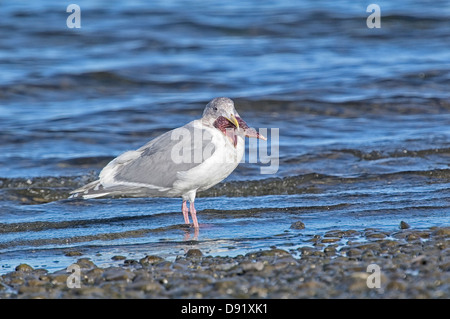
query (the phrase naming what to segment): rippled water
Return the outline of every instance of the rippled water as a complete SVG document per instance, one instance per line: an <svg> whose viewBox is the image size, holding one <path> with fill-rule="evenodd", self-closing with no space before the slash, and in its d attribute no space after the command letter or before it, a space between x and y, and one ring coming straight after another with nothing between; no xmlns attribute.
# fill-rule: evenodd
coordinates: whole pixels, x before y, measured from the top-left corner
<svg viewBox="0 0 450 319"><path fill-rule="evenodd" d="M398 228L401 219L418 228L446 225L450 222L450 30L449 22L450 9L445 1L402 1L381 2L381 29L369 29L366 25L366 4L349 1L248 1L205 2L174 0L157 4L145 2L78 1L81 11L81 29L68 29L66 6L59 1L36 2L2 1L0 15L0 202L0 272L9 271L23 261L35 267L64 268L79 257L64 256L68 251L77 250L98 263L108 263L114 254L138 259L147 253L173 258L194 246L211 255L234 255L272 246L290 249L307 244L310 237L333 229ZM279 148L279 170L274 174L261 174L262 163L244 163L223 183L199 195L196 205L201 226L199 234L182 225L181 199L152 198L130 199L67 200L68 192L96 178L102 167L122 152L140 147L153 137L201 116L205 104L216 96L228 96L235 100L237 110L250 125L259 128L279 128L279 140L271 139ZM305 230L290 229L290 225L299 219L305 223Z"/></svg>

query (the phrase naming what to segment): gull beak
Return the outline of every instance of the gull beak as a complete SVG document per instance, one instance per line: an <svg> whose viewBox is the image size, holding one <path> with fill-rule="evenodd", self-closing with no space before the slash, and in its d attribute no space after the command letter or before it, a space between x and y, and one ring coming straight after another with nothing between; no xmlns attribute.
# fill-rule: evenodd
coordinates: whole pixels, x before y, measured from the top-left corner
<svg viewBox="0 0 450 319"><path fill-rule="evenodd" d="M231 123L238 129L239 129L239 123L236 118L232 113L230 116L230 118L226 117L227 120Z"/></svg>

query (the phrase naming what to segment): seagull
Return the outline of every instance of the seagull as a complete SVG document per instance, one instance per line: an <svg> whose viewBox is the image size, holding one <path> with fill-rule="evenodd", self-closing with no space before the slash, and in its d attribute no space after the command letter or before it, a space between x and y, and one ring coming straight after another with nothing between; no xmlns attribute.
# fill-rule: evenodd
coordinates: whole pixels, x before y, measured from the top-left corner
<svg viewBox="0 0 450 319"><path fill-rule="evenodd" d="M206 190L217 184L230 175L242 160L245 150L245 137L267 139L248 125L239 115L235 108L233 100L224 96L211 100L205 107L202 118L192 121L181 127L176 128L153 139L139 149L125 152L107 164L100 173L98 180L92 182L71 192L70 198L78 198L89 199L110 196L145 197L182 197L182 212L185 224L190 224L189 217L190 212L195 230L199 228L194 202L197 192ZM188 210L187 200L190 204Z"/></svg>

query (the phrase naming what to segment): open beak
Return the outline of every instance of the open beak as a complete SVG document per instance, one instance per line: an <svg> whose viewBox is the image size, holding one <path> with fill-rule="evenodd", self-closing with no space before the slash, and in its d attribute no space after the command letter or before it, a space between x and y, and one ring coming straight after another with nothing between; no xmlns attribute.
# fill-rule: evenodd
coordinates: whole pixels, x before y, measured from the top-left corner
<svg viewBox="0 0 450 319"><path fill-rule="evenodd" d="M264 140L268 139L254 129L249 127L246 122L239 117L234 116L234 114L231 114L230 117L223 117L227 120L234 126L237 130L242 129L245 136L251 138L256 138ZM221 129L230 139L236 148L237 141L237 137L234 132L234 130L230 132L227 131L227 133L223 130Z"/></svg>
<svg viewBox="0 0 450 319"><path fill-rule="evenodd" d="M230 117L231 118L226 117L227 120L231 123L238 129L239 129L239 123L235 116L232 113Z"/></svg>

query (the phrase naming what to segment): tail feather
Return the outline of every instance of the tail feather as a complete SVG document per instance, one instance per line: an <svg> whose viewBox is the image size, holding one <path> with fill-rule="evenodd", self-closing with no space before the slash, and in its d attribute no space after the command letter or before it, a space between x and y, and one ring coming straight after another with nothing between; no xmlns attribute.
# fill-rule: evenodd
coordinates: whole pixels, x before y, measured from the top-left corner
<svg viewBox="0 0 450 319"><path fill-rule="evenodd" d="M92 198L96 198L109 195L110 193L109 191L104 189L103 185L100 183L100 179L90 183L71 192L70 191L71 196L68 198L76 198L80 197L86 199Z"/></svg>
<svg viewBox="0 0 450 319"><path fill-rule="evenodd" d="M72 195L68 198L79 198L88 199L104 197L109 196L120 196L141 197L147 195L148 197L148 189L143 187L124 185L119 184L117 185L105 187L101 184L100 179L90 183L69 193Z"/></svg>

